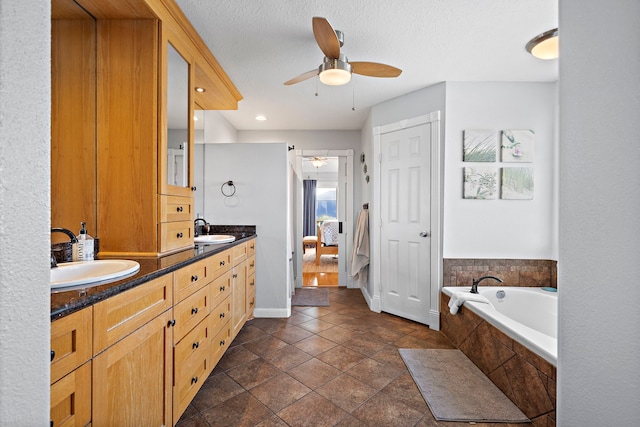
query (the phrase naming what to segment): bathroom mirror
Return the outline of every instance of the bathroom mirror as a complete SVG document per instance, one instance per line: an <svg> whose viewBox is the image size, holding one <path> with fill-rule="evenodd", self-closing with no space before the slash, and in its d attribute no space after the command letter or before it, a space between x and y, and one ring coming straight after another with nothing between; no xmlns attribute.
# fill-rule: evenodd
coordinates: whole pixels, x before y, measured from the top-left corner
<svg viewBox="0 0 640 427"><path fill-rule="evenodd" d="M169 43L167 58L167 129L167 184L171 186L184 187L189 187L189 77L189 64L180 54L171 43Z"/></svg>
<svg viewBox="0 0 640 427"><path fill-rule="evenodd" d="M76 233L80 230L80 222L86 222L89 233L95 237L97 230L97 200L96 155L96 78L97 31L95 19L72 0L52 0L51 7L51 226L66 228ZM52 242L68 241L68 237L60 233L55 233L51 235Z"/></svg>

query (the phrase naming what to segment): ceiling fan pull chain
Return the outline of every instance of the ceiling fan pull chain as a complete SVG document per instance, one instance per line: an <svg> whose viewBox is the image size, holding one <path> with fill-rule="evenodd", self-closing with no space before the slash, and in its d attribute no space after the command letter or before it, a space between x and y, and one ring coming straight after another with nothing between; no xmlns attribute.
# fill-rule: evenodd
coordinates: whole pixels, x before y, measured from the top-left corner
<svg viewBox="0 0 640 427"><path fill-rule="evenodd" d="M352 88L353 92L352 97L352 111L356 111L355 100L355 79L353 79L352 82Z"/></svg>
<svg viewBox="0 0 640 427"><path fill-rule="evenodd" d="M319 95L319 83L318 85L319 80L319 76L317 77L316 78L316 89L315 96L318 97Z"/></svg>

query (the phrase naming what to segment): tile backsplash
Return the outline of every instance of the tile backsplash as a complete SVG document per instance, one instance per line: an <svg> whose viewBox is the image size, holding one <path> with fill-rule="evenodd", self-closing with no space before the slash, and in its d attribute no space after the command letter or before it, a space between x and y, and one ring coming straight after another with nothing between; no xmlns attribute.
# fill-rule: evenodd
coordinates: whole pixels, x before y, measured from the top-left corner
<svg viewBox="0 0 640 427"><path fill-rule="evenodd" d="M495 275L504 281L503 286L536 287L557 287L557 261L553 260L494 259L445 259L443 261L443 286L471 286L473 279L486 275ZM482 285L497 285L486 281Z"/></svg>

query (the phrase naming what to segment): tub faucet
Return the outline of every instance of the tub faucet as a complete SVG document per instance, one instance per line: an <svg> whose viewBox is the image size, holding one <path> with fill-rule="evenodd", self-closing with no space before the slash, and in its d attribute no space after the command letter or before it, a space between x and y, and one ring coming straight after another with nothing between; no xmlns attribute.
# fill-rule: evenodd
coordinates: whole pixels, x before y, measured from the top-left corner
<svg viewBox="0 0 640 427"><path fill-rule="evenodd" d="M199 221L205 222L203 226L202 224L202 228L201 230L203 234L208 234L209 232L210 226L208 222L203 218L196 218L194 221L194 234L196 237L200 234L197 233L197 225Z"/></svg>
<svg viewBox="0 0 640 427"><path fill-rule="evenodd" d="M65 228L59 227L53 227L55 228L51 228L51 233L58 232L65 234L70 238L70 243L77 243L77 238L75 234L71 231ZM57 266L57 262L54 253L53 246L52 244L51 257L51 268L56 268Z"/></svg>
<svg viewBox="0 0 640 427"><path fill-rule="evenodd" d="M482 280L487 279L493 279L497 281L502 283L504 281L503 280L497 277L493 276L484 276L476 280L475 277L472 282L471 293L478 294L478 285Z"/></svg>

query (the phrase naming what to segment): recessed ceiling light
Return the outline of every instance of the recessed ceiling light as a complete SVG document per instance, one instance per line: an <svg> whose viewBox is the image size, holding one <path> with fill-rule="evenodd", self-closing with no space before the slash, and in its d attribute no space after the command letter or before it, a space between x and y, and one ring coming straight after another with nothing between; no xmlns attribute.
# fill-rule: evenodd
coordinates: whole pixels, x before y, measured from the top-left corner
<svg viewBox="0 0 640 427"><path fill-rule="evenodd" d="M206 89L201 87L195 87L195 91L201 93L207 92L206 91Z"/></svg>
<svg viewBox="0 0 640 427"><path fill-rule="evenodd" d="M526 50L534 56L534 57L545 60L558 58L559 54L558 33L558 29L556 28L538 35L526 44Z"/></svg>
<svg viewBox="0 0 640 427"><path fill-rule="evenodd" d="M266 121L267 119L267 117L263 115L256 115L255 118L255 120L262 121Z"/></svg>

